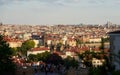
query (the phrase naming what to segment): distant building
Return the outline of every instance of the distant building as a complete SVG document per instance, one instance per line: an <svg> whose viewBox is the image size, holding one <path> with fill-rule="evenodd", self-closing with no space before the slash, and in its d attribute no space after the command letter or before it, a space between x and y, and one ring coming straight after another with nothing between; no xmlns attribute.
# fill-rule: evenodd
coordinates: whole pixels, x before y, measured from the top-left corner
<svg viewBox="0 0 120 75"><path fill-rule="evenodd" d="M90 42L92 43L101 42L101 38L90 38L89 41Z"/></svg>
<svg viewBox="0 0 120 75"><path fill-rule="evenodd" d="M50 49L49 49L45 47L37 47L35 48L30 49L32 50L27 51L27 56L29 56L29 54L35 54L42 53L48 51L46 52L50 52Z"/></svg>
<svg viewBox="0 0 120 75"><path fill-rule="evenodd" d="M5 41L9 44L9 47L14 48L21 47L21 46L23 42L22 40L16 39L6 36L3 37Z"/></svg>
<svg viewBox="0 0 120 75"><path fill-rule="evenodd" d="M76 40L73 38L68 38L67 43L70 45L68 46L75 47L76 45Z"/></svg>
<svg viewBox="0 0 120 75"><path fill-rule="evenodd" d="M42 35L33 35L31 36L33 40L36 40L36 43L41 46L45 45L44 44L44 36ZM37 46L37 45L36 44L36 46Z"/></svg>
<svg viewBox="0 0 120 75"><path fill-rule="evenodd" d="M111 63L115 66L115 70L120 70L120 57L119 59L118 54L120 51L120 31L113 31L115 32L111 32L109 33L110 39L110 55Z"/></svg>
<svg viewBox="0 0 120 75"><path fill-rule="evenodd" d="M10 33L6 30L4 30L3 34L4 36L8 36L9 34Z"/></svg>
<svg viewBox="0 0 120 75"><path fill-rule="evenodd" d="M102 66L105 61L104 59L100 59L102 60L94 58L92 60L92 64L95 68L96 67Z"/></svg>
<svg viewBox="0 0 120 75"><path fill-rule="evenodd" d="M29 40L31 37L31 33L24 33L23 36L24 41L25 40Z"/></svg>

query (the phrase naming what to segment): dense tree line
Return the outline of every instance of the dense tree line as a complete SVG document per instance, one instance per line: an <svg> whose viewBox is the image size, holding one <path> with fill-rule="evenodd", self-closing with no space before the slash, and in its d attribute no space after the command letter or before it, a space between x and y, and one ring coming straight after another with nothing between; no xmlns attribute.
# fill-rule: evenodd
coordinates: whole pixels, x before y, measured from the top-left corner
<svg viewBox="0 0 120 75"><path fill-rule="evenodd" d="M36 55L32 54L31 53L28 57L29 60L27 61L32 61L32 62L36 61L34 62L38 61L42 61L46 63L50 63L56 65L62 64L62 65L66 66L67 69L69 69L69 67L78 67L78 61L76 60L72 57L68 56L68 57L64 59L63 60L61 56L60 56L56 53L50 54L49 52L45 52L43 53L39 53Z"/></svg>
<svg viewBox="0 0 120 75"><path fill-rule="evenodd" d="M6 41L3 40L3 36L1 34L0 37L0 75L14 75L15 69L15 64L13 63L11 57L12 59L13 51L12 50L6 42Z"/></svg>

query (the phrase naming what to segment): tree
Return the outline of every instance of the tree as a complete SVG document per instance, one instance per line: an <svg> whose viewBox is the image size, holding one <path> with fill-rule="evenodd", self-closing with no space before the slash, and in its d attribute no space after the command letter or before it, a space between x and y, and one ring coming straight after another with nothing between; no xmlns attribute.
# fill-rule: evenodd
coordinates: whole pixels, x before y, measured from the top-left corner
<svg viewBox="0 0 120 75"><path fill-rule="evenodd" d="M46 62L51 63L55 65L58 65L63 63L62 57L57 54L58 53L53 53L52 55L51 53Z"/></svg>
<svg viewBox="0 0 120 75"><path fill-rule="evenodd" d="M37 55L33 54L30 54L28 57L30 61L38 61Z"/></svg>
<svg viewBox="0 0 120 75"><path fill-rule="evenodd" d="M53 52L55 47L55 45L51 44L50 47L50 51Z"/></svg>
<svg viewBox="0 0 120 75"><path fill-rule="evenodd" d="M13 52L12 55L15 56L16 56L18 52L17 48L11 48L12 52Z"/></svg>
<svg viewBox="0 0 120 75"><path fill-rule="evenodd" d="M40 61L47 62L48 60L49 55L50 57L50 52L46 52L48 51L41 53L36 54L38 55L34 54L30 54L28 57L28 60L31 61Z"/></svg>
<svg viewBox="0 0 120 75"><path fill-rule="evenodd" d="M78 54L79 58L83 60L84 61L83 64L84 64L88 67L92 67L92 59L94 58L99 59L103 59L104 57L104 59L108 57L104 54L106 53L104 53L101 51L102 52L97 52L97 53L93 51L85 51L84 53L80 54Z"/></svg>
<svg viewBox="0 0 120 75"><path fill-rule="evenodd" d="M3 36L1 34L0 37L0 74L3 75L13 75L13 74L15 70L15 65L12 61L11 56L12 58L12 51L8 44L7 45L6 41L3 40Z"/></svg>
<svg viewBox="0 0 120 75"><path fill-rule="evenodd" d="M62 43L57 43L56 48L57 51L61 51Z"/></svg>
<svg viewBox="0 0 120 75"><path fill-rule="evenodd" d="M104 46L105 41L103 37L101 39L101 44L100 49L103 50L104 50L105 47Z"/></svg>
<svg viewBox="0 0 120 75"><path fill-rule="evenodd" d="M76 39L76 43L78 47L81 47L82 41L81 43L80 39Z"/></svg>
<svg viewBox="0 0 120 75"><path fill-rule="evenodd" d="M50 52L47 51L40 54L37 54L39 62L40 60L41 62L41 60L45 62L47 62L49 57L50 57Z"/></svg>
<svg viewBox="0 0 120 75"><path fill-rule="evenodd" d="M31 49L32 48L34 48L35 44L36 43L32 40L29 40L25 41L23 44L22 42L22 46L20 48L21 53L26 56L27 56L27 51Z"/></svg>
<svg viewBox="0 0 120 75"><path fill-rule="evenodd" d="M78 66L78 62L79 61L75 60L75 58L68 56L68 57L64 59L64 64L68 70L70 67L77 68Z"/></svg>

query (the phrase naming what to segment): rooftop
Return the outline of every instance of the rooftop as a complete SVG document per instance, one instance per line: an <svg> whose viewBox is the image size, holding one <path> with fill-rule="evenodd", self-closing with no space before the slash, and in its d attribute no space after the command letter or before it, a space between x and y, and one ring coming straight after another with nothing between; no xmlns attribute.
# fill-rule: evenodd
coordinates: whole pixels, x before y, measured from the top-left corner
<svg viewBox="0 0 120 75"><path fill-rule="evenodd" d="M44 47L36 47L38 48L33 48L29 51L45 51L50 50L48 48Z"/></svg>

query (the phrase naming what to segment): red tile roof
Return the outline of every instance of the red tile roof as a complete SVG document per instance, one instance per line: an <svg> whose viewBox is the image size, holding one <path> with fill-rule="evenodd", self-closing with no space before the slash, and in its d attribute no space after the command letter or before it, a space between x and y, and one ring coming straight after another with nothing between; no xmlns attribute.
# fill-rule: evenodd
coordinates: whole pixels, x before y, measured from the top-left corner
<svg viewBox="0 0 120 75"><path fill-rule="evenodd" d="M22 42L22 40L17 39L6 36L4 36L3 39L7 42Z"/></svg>
<svg viewBox="0 0 120 75"><path fill-rule="evenodd" d="M35 47L37 48L33 48L29 51L44 51L51 50L46 47Z"/></svg>

